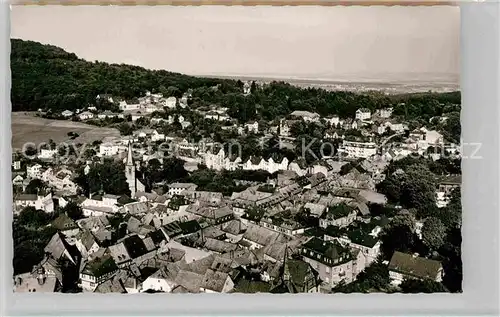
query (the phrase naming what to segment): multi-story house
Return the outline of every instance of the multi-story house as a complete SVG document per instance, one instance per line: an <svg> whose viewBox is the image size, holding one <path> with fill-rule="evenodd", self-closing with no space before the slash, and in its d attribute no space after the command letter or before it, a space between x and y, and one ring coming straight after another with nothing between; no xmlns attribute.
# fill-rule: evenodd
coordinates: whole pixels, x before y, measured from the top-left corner
<svg viewBox="0 0 500 317"><path fill-rule="evenodd" d="M250 133L258 133L259 131L259 126L257 121L252 121L245 124L245 129Z"/></svg>
<svg viewBox="0 0 500 317"><path fill-rule="evenodd" d="M296 110L290 114L293 118L294 117L300 118L306 122L319 122L320 118L320 115L317 113L315 113L307 111Z"/></svg>
<svg viewBox="0 0 500 317"><path fill-rule="evenodd" d="M117 273L118 267L113 259L110 255L105 255L100 258L97 258L85 264L80 274L80 284L82 288L87 291L94 291L98 285L111 278Z"/></svg>
<svg viewBox="0 0 500 317"><path fill-rule="evenodd" d="M329 207L327 212L323 214L319 221L319 227L326 228L330 226L343 227L349 226L356 218L358 211L355 207L349 205L342 203L332 207Z"/></svg>
<svg viewBox="0 0 500 317"><path fill-rule="evenodd" d="M192 192L196 190L197 186L196 184L190 183L173 183L168 186L168 193L171 195L179 195L185 191L190 192Z"/></svg>
<svg viewBox="0 0 500 317"><path fill-rule="evenodd" d="M289 219L285 219L274 217L272 218L269 217L260 219L260 226L285 234L289 236L295 236L293 235L303 234L306 228L299 223L293 220Z"/></svg>
<svg viewBox="0 0 500 317"><path fill-rule="evenodd" d="M340 119L339 116L335 115L334 115L324 118L324 119L328 125L332 126L333 127L338 127L336 126L340 123Z"/></svg>
<svg viewBox="0 0 500 317"><path fill-rule="evenodd" d="M347 284L353 281L355 277L353 256L349 249L344 247L337 242L325 241L317 238L313 238L304 244L303 244L300 252L303 260L311 265L319 274L320 279L332 288L343 280Z"/></svg>
<svg viewBox="0 0 500 317"><path fill-rule="evenodd" d="M108 110L107 110L103 112L98 114L97 116L99 119L114 118L118 118L123 119L124 117L123 113L114 113Z"/></svg>
<svg viewBox="0 0 500 317"><path fill-rule="evenodd" d="M340 152L346 153L348 157L367 158L376 154L377 152L377 145L372 142L360 142L348 141L344 140L342 145L339 149L339 153Z"/></svg>
<svg viewBox="0 0 500 317"><path fill-rule="evenodd" d="M361 108L357 110L355 115L355 119L358 120L364 121L372 119L371 118L371 112L369 109L365 108Z"/></svg>
<svg viewBox="0 0 500 317"><path fill-rule="evenodd" d="M47 194L21 194L15 197L14 201L15 213L29 206L50 213L54 211L54 203L52 197L52 193L48 192Z"/></svg>
<svg viewBox="0 0 500 317"><path fill-rule="evenodd" d="M392 116L393 108L391 107L389 108L385 108L380 110L380 117L383 118L390 118Z"/></svg>
<svg viewBox="0 0 500 317"><path fill-rule="evenodd" d="M280 162L275 162L272 157L267 160L260 157L252 157L242 164L242 170L264 170L272 174L278 171L283 170L287 170L289 162L287 158L283 157Z"/></svg>
<svg viewBox="0 0 500 317"><path fill-rule="evenodd" d="M116 143L107 142L105 143L100 144L99 149L99 156L113 156L117 155L120 151L120 145Z"/></svg>
<svg viewBox="0 0 500 317"><path fill-rule="evenodd" d="M420 257L415 254L408 254L396 251L393 255L388 265L389 271L389 275L391 279L391 284L398 285L405 279L416 279L420 280L429 279L437 282L441 282L444 275L442 264L438 261Z"/></svg>
<svg viewBox="0 0 500 317"><path fill-rule="evenodd" d="M94 116L94 114L88 111L85 111L83 112L78 115L79 119L83 121L84 120L92 119Z"/></svg>
<svg viewBox="0 0 500 317"><path fill-rule="evenodd" d="M358 250L362 253L365 258L365 265L367 266L374 262L380 254L380 246L381 244L379 240L370 234L368 234L358 229L359 230L350 231L344 234L340 235L331 234L327 231L324 236L324 241L337 241L341 244L352 249Z"/></svg>
<svg viewBox="0 0 500 317"><path fill-rule="evenodd" d="M35 165L29 166L27 168L27 174L28 178L35 179L41 179L42 174L43 170L42 169L42 165L38 164L33 164Z"/></svg>

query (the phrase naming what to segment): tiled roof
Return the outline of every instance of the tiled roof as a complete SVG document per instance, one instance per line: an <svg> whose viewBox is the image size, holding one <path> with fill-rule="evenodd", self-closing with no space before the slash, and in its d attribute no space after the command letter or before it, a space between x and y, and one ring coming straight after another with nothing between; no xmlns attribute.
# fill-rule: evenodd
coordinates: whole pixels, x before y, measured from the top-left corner
<svg viewBox="0 0 500 317"><path fill-rule="evenodd" d="M389 264L389 270L391 270L410 275L420 278L424 278L435 279L439 271L442 267L439 261L432 260L396 251L393 255Z"/></svg>

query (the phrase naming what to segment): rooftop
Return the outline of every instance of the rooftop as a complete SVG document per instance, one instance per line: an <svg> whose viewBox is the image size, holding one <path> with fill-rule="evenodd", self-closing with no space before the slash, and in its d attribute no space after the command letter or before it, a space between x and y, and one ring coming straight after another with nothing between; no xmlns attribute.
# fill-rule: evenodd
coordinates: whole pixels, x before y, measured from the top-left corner
<svg viewBox="0 0 500 317"><path fill-rule="evenodd" d="M82 273L90 275L97 277L116 271L118 268L113 258L109 255L104 255L103 257L94 259L93 261L87 263L83 269Z"/></svg>
<svg viewBox="0 0 500 317"><path fill-rule="evenodd" d="M321 261L328 265L335 263L335 261L342 262L351 258L351 255L348 249L343 247L339 244L335 242L326 241L316 238L312 238L302 246L306 249L311 250L323 256L325 259L319 259L312 257L313 259ZM308 257L310 255L304 255ZM329 259L332 262L328 262Z"/></svg>
<svg viewBox="0 0 500 317"><path fill-rule="evenodd" d="M389 270L396 271L405 274L411 275L420 278L424 278L435 279L439 271L442 267L441 263L438 261L416 256L409 254L396 251L393 255L390 262L388 266Z"/></svg>

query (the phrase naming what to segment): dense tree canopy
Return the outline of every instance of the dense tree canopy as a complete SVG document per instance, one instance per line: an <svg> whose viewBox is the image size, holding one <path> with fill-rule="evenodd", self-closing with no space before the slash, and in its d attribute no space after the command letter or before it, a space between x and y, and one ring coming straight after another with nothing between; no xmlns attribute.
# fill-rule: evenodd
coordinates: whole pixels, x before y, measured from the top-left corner
<svg viewBox="0 0 500 317"><path fill-rule="evenodd" d="M50 45L44 45L35 42L12 39L11 61L12 77L12 88L11 95L13 111L37 110L38 108L55 110L74 109L81 108L89 104L96 104L96 95L105 93L129 99L143 95L148 91L157 92L161 86L166 87L174 86L181 91L185 91L189 88L204 86L210 87L219 84L223 80L201 78L163 71L154 71L135 66L111 64L100 62L90 62L79 59L74 53L68 53L57 47Z"/></svg>
<svg viewBox="0 0 500 317"><path fill-rule="evenodd" d="M386 265L379 262L373 262L370 266L366 267L365 270L360 273L359 274L354 282L347 284L342 283L337 286L333 289L333 292L347 293L362 292L360 293L377 292L387 291L390 287L390 282L389 273L388 269Z"/></svg>
<svg viewBox="0 0 500 317"><path fill-rule="evenodd" d="M79 175L75 180L78 185L81 186L86 194L100 192L111 194L120 195L125 194L130 196L130 192L128 184L126 180L124 163L114 161L109 159L107 159L100 163L92 165L87 175L84 175L83 171L80 171Z"/></svg>
<svg viewBox="0 0 500 317"><path fill-rule="evenodd" d="M82 218L83 216L83 211L81 207L77 204L74 202L69 202L63 209L62 207L62 212L63 212L69 217L74 220L77 220Z"/></svg>
<svg viewBox="0 0 500 317"><path fill-rule="evenodd" d="M261 119L270 120L287 115L295 110L306 110L316 112L324 116L334 114L344 117L353 117L358 108L367 108L373 110L390 106L395 108L394 113L407 119L419 119L426 122L432 117L459 111L460 92L447 93L405 94L393 96L370 92L362 94L344 91L328 91L316 88L303 89L284 82L273 82L259 86L252 82L251 95L243 96L241 81L225 79L199 78L161 70L149 70L136 66L111 64L100 62L89 62L54 46L16 39L12 39L11 63L12 73L12 88L11 95L13 111L37 110L38 108L55 110L76 109L92 104L102 109L114 107L96 100L96 95L105 93L129 99L144 95L146 91L160 92L167 96L179 97L190 88L192 92L190 107L204 107L214 104L229 108L228 114L242 122ZM457 128L455 117L450 114L447 125L442 128L455 136Z"/></svg>
<svg viewBox="0 0 500 317"><path fill-rule="evenodd" d="M15 216L12 225L13 230L14 254L13 261L14 275L31 271L34 265L38 264L43 259L44 253L44 248L55 233L56 229L48 225L53 219L55 215L48 214L41 210L37 210L32 207L27 207L21 211L19 215Z"/></svg>
<svg viewBox="0 0 500 317"><path fill-rule="evenodd" d="M443 224L439 219L434 217L430 217L425 220L422 230L422 239L425 245L431 249L436 250L440 248L443 244L445 240L446 234L446 228Z"/></svg>
<svg viewBox="0 0 500 317"><path fill-rule="evenodd" d="M404 279L400 286L402 293L427 293L444 292L448 292L448 291L443 284L430 280Z"/></svg>

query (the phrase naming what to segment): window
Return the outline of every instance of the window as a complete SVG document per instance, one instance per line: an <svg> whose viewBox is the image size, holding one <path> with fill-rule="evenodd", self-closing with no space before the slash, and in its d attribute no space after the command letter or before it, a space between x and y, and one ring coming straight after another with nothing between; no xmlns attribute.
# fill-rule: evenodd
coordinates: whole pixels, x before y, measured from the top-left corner
<svg viewBox="0 0 500 317"><path fill-rule="evenodd" d="M330 267L327 266L326 269L326 273L330 273Z"/></svg>

